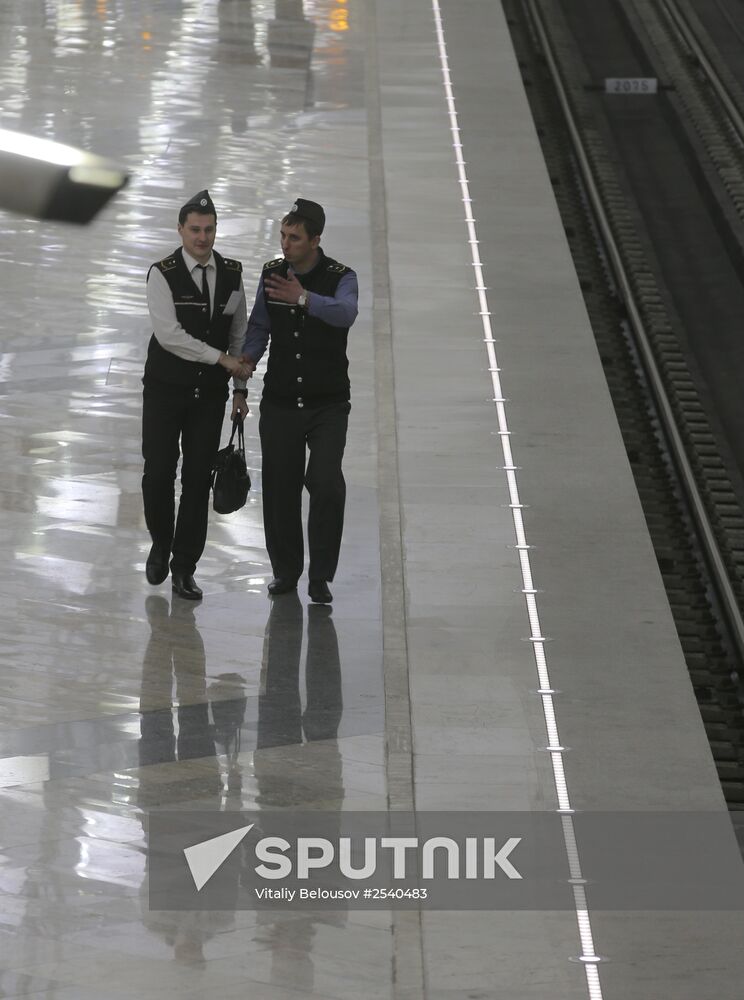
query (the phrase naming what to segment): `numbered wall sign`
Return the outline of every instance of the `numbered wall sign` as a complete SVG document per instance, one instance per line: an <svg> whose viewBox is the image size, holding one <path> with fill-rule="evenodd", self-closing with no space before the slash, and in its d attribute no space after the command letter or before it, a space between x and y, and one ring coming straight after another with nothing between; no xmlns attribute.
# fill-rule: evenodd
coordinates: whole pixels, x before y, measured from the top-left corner
<svg viewBox="0 0 744 1000"><path fill-rule="evenodd" d="M630 95L638 95L657 94L658 82L657 78L605 78L605 92L609 94Z"/></svg>

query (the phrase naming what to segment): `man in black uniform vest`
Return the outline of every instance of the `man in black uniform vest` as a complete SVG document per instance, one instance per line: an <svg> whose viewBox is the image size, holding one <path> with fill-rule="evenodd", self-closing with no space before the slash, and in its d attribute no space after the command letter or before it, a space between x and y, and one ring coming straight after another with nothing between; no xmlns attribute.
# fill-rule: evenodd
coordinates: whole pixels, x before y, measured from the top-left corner
<svg viewBox="0 0 744 1000"><path fill-rule="evenodd" d="M267 548L275 577L267 587L273 596L294 590L304 567L301 503L303 484L309 492L309 594L313 602L328 604L333 599L327 583L333 580L338 561L343 525L346 489L342 469L350 402L347 350L347 333L357 314L358 281L353 270L326 256L319 245L326 217L320 204L298 198L280 224L282 256L264 265L242 352L247 362L258 363L270 338L270 350L261 404L259 428L262 450L263 515Z"/></svg>
<svg viewBox="0 0 744 1000"><path fill-rule="evenodd" d="M178 231L183 244L174 253L150 267L147 282L148 307L153 326L144 373L143 438L144 473L142 483L145 517L153 543L146 564L146 577L153 586L163 582L171 569L173 591L184 599L199 600L203 594L192 578L206 541L211 470L218 449L230 376L234 376L235 393L232 413L247 414L245 381L254 367L239 358L247 314L240 261L224 258L212 250L216 232L216 209L206 189L195 195L180 209ZM174 489L177 463L182 450L181 496L176 521Z"/></svg>

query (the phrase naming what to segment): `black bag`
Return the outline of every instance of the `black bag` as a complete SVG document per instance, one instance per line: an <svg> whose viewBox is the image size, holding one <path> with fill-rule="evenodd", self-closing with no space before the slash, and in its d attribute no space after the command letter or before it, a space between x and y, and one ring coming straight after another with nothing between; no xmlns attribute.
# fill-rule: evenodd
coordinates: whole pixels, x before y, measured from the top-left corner
<svg viewBox="0 0 744 1000"><path fill-rule="evenodd" d="M246 466L243 421L241 415L236 415L229 444L217 452L212 473L213 507L216 512L225 514L237 511L245 505L251 482ZM238 435L237 449L232 443L237 429Z"/></svg>

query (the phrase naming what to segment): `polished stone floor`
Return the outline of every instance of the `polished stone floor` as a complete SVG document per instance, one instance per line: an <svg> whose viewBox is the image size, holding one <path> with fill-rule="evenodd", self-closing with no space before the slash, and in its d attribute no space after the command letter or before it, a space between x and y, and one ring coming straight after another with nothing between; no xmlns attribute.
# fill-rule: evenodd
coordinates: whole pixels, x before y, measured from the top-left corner
<svg viewBox="0 0 744 1000"><path fill-rule="evenodd" d="M199 2L52 2L30 5L20 0L0 10L0 103L3 125L108 154L132 170L129 188L86 230L3 216L4 320L0 363L2 552L0 743L1 828L0 995L69 998L185 996L345 996L351 953L359 996L389 996L387 979L376 982L377 966L390 963L389 916L360 914L305 916L147 913L143 824L147 809L171 805L228 810L252 807L385 808L379 564L372 379L361 9L339 3ZM177 246L176 211L187 195L207 185L219 209L218 249L244 260L247 294L253 296L261 262L277 254L278 221L298 194L323 202L329 217L326 250L356 267L364 291L354 332L355 401L347 465L351 512L335 608L309 607L304 591L270 603L264 586L271 576L263 544L256 420L249 424L249 462L255 487L245 511L214 518L198 577L206 598L198 608L146 585L142 572L148 547L140 501L141 372L148 336L144 278L148 264Z"/></svg>
<svg viewBox="0 0 744 1000"><path fill-rule="evenodd" d="M484 0L442 4L509 414L556 697L556 717L567 747L565 789L546 745L550 731L525 602L525 546L519 547L483 327L458 172L435 27L436 2L416 0L5 0L0 9L0 124L109 155L132 170L131 184L85 230L0 215L4 284L0 376L0 816L0 996L63 1000L221 996L225 1000L528 1000L739 1000L740 915L657 914L594 914L597 952L612 962L582 965L576 912L154 911L148 907L146 821L153 810L554 810L564 794L581 809L722 809L721 800L510 47L500 5ZM250 298L262 262L278 253L278 221L298 195L320 201L329 217L323 247L360 274L360 313L350 339L353 404L345 468L349 492L347 523L332 609L309 606L304 589L271 602L261 520L261 474L255 415L246 428L254 489L244 511L213 517L197 577L206 598L196 607L144 582L147 539L140 500L141 373L149 334L144 281L148 265L174 248L177 206L206 185L219 209L217 249L242 259ZM249 398L255 412L261 369Z"/></svg>

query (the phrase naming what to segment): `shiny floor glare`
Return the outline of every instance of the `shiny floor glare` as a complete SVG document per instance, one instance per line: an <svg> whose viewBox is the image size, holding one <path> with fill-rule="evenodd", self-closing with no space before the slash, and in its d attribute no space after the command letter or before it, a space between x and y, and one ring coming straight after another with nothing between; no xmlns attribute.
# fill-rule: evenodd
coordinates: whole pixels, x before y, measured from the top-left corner
<svg viewBox="0 0 744 1000"><path fill-rule="evenodd" d="M361 12L353 5L324 2L275 4L236 0L213 3L10 3L0 11L0 88L4 126L110 155L133 173L129 186L85 229L4 216L0 260L6 275L0 373L3 433L0 442L0 542L6 567L0 586L0 686L2 835L0 993L72 1000L164 995L280 998L322 996L391 996L389 980L376 972L391 965L389 921L379 915L150 912L147 900L146 822L149 810L168 806L224 811L245 808L385 808L379 577L371 397L369 295L365 292L354 348L360 397L349 434L347 552L334 587L334 610L309 607L305 590L272 604L261 520L257 407L261 371L251 387L248 458L255 484L247 506L237 514L211 517L207 548L196 577L206 596L196 609L145 582L144 564L149 546L140 501L141 375L149 333L145 295L146 268L177 246L176 211L188 193L208 185L219 210L217 249L243 260L246 292L252 302L262 264L278 252L278 221L299 194L327 207L327 251L353 265L369 288Z"/></svg>

